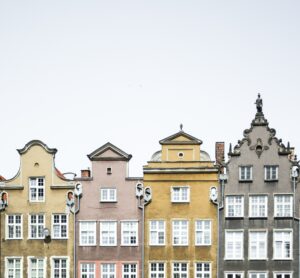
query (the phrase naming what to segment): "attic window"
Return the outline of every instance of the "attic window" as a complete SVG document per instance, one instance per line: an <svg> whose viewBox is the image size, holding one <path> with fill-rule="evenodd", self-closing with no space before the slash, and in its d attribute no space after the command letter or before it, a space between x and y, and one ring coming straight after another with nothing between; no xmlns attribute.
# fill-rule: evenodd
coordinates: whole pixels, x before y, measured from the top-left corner
<svg viewBox="0 0 300 278"><path fill-rule="evenodd" d="M107 168L107 173L108 175L112 174L112 168L110 167Z"/></svg>
<svg viewBox="0 0 300 278"><path fill-rule="evenodd" d="M179 158L183 158L184 157L184 153L183 152L179 152L178 155Z"/></svg>

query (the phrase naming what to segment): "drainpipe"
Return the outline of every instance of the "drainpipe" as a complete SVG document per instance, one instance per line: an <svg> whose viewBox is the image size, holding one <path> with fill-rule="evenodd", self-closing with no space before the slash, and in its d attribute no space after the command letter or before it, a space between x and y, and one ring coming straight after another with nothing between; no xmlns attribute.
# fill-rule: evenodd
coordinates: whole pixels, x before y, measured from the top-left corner
<svg viewBox="0 0 300 278"><path fill-rule="evenodd" d="M219 175L219 180L221 187L221 197L219 202L218 203L218 224L218 243L217 262L217 278L219 278L220 262L220 242L221 244L220 235L220 210L224 208L224 196L225 184L228 178L227 174L221 172ZM224 248L224 245L223 246Z"/></svg>
<svg viewBox="0 0 300 278"><path fill-rule="evenodd" d="M144 278L144 263L145 259L144 252L144 237L145 213L145 206L149 204L151 202L152 196L152 192L150 187L145 187L144 189L144 185L140 182L139 181L136 185L136 196L138 199L138 208L142 210L142 246L141 244L142 250L142 278Z"/></svg>

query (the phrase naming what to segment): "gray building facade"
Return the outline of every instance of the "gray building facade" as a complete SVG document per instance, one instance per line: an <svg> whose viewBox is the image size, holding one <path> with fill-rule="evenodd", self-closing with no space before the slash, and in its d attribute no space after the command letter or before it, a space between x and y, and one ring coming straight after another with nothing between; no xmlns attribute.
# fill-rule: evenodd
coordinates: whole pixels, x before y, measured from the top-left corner
<svg viewBox="0 0 300 278"><path fill-rule="evenodd" d="M275 137L276 133L275 129L270 128L262 110L262 100L259 94L256 104L257 112L250 128L244 131L244 136L233 149L230 146L229 155L229 160L226 165L227 182L223 183L221 195L222 199L219 212L220 216L219 227L219 278L294 278L299 277L299 187L297 183L297 177L298 169L296 159L288 142L285 146L281 140Z"/></svg>

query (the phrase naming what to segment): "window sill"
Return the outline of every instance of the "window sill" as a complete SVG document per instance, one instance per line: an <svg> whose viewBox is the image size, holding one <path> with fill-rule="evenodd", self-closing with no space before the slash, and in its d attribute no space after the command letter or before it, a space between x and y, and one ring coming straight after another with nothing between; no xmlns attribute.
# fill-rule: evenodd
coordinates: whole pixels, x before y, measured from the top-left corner
<svg viewBox="0 0 300 278"><path fill-rule="evenodd" d="M126 244L128 245L124 244L119 245L122 247L138 247L138 245L137 244L133 245L130 245Z"/></svg>
<svg viewBox="0 0 300 278"><path fill-rule="evenodd" d="M288 220L292 220L293 218L293 216L274 216L274 219L282 220L287 219Z"/></svg>
<svg viewBox="0 0 300 278"><path fill-rule="evenodd" d="M280 258L282 259L278 258L274 258L271 260L276 261L291 261L294 259L292 258Z"/></svg>
<svg viewBox="0 0 300 278"><path fill-rule="evenodd" d="M253 183L253 180L239 180L239 183Z"/></svg>
<svg viewBox="0 0 300 278"><path fill-rule="evenodd" d="M269 218L266 216L249 216L249 220L266 220Z"/></svg>
<svg viewBox="0 0 300 278"><path fill-rule="evenodd" d="M267 183L278 182L278 179L273 179L275 180L265 180L263 181Z"/></svg>
<svg viewBox="0 0 300 278"><path fill-rule="evenodd" d="M98 201L101 203L117 203L117 200L112 201L108 200L109 201L103 200Z"/></svg>
<svg viewBox="0 0 300 278"><path fill-rule="evenodd" d="M229 258L224 258L224 260L229 261L244 261L244 258L235 259L233 258L227 259Z"/></svg>
<svg viewBox="0 0 300 278"><path fill-rule="evenodd" d="M88 245L86 244L79 244L79 247L95 247L98 245L94 244Z"/></svg>
<svg viewBox="0 0 300 278"><path fill-rule="evenodd" d="M231 216L227 216L224 218L230 220L237 219L235 220L240 220L244 219L244 216L236 217Z"/></svg>

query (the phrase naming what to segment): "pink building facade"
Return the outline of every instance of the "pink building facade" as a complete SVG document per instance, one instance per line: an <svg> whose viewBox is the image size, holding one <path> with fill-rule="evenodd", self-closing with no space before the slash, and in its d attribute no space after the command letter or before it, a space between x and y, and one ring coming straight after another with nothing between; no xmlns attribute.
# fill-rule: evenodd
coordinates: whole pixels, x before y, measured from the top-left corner
<svg viewBox="0 0 300 278"><path fill-rule="evenodd" d="M138 202L135 195L135 186L137 182L142 180L142 178L132 178L128 177L128 164L131 156L110 143L107 143L93 152L88 156L92 164L92 171L83 169L81 177L77 180L82 184L82 196L80 200L80 209L76 216L76 265L78 277L83 278L136 278L141 277L142 236L142 213L138 206Z"/></svg>

